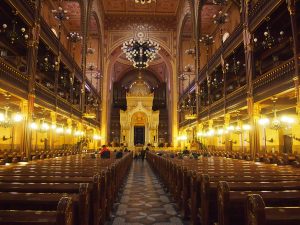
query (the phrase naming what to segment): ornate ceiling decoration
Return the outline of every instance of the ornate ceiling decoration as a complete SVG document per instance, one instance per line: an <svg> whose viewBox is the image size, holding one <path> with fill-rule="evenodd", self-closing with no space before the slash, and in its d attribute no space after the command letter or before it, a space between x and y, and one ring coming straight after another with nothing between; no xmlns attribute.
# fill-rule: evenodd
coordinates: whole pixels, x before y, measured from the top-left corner
<svg viewBox="0 0 300 225"><path fill-rule="evenodd" d="M160 0L152 1L151 3L147 4L139 4L135 3L135 0L103 0L103 4L104 8L106 14L129 14L134 15L141 14L170 15L176 15L178 8L178 7L180 0Z"/></svg>
<svg viewBox="0 0 300 225"><path fill-rule="evenodd" d="M105 18L105 29L108 30L126 30L134 32L132 30L140 25L143 25L148 24L147 30L151 31L171 31L175 30L177 25L175 16L161 16L149 17L151 16L146 17L141 15L110 15Z"/></svg>
<svg viewBox="0 0 300 225"><path fill-rule="evenodd" d="M201 27L203 31L203 33L211 33L215 26L213 26L213 20L212 22L213 15L218 13L222 8L221 6L217 5L213 5L208 4L210 5L204 5L203 8L201 18Z"/></svg>
<svg viewBox="0 0 300 225"><path fill-rule="evenodd" d="M79 32L81 28L81 11L79 3L76 1L63 1L62 4L62 8L68 11L68 14L69 18L68 22L70 29L70 31L75 31Z"/></svg>

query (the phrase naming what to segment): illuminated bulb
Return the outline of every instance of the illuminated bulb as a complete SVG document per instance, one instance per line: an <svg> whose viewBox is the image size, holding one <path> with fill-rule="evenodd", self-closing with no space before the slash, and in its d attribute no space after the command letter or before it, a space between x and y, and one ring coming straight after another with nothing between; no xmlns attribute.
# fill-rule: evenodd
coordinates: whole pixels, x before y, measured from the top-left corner
<svg viewBox="0 0 300 225"><path fill-rule="evenodd" d="M291 124L295 123L295 119L291 117L286 116L282 116L281 119L282 122L286 123Z"/></svg>
<svg viewBox="0 0 300 225"><path fill-rule="evenodd" d="M234 130L234 126L230 126L228 127L227 128L228 131L233 131Z"/></svg>
<svg viewBox="0 0 300 225"><path fill-rule="evenodd" d="M56 125L54 124L52 124L51 127L52 129L56 129Z"/></svg>
<svg viewBox="0 0 300 225"><path fill-rule="evenodd" d="M1 122L5 121L5 115L2 113L0 113L0 120Z"/></svg>
<svg viewBox="0 0 300 225"><path fill-rule="evenodd" d="M13 119L15 122L19 122L23 120L23 118L21 114L18 113L14 115Z"/></svg>
<svg viewBox="0 0 300 225"><path fill-rule="evenodd" d="M72 133L72 129L70 128L69 127L66 131L66 134L71 134Z"/></svg>
<svg viewBox="0 0 300 225"><path fill-rule="evenodd" d="M34 122L33 121L30 125L30 128L33 130L37 130L38 129L38 125Z"/></svg>
<svg viewBox="0 0 300 225"><path fill-rule="evenodd" d="M244 124L242 128L244 128L242 129L246 131L251 130L251 126L248 124Z"/></svg>
<svg viewBox="0 0 300 225"><path fill-rule="evenodd" d="M217 135L221 135L225 132L224 131L223 129L219 129L217 133L219 134Z"/></svg>
<svg viewBox="0 0 300 225"><path fill-rule="evenodd" d="M64 129L61 127L60 127L56 129L56 133L59 133L57 134L63 133Z"/></svg>
<svg viewBox="0 0 300 225"><path fill-rule="evenodd" d="M241 129L241 127L240 126L236 126L235 130L238 131L242 130Z"/></svg>
<svg viewBox="0 0 300 225"><path fill-rule="evenodd" d="M42 123L41 128L41 129L46 131L49 130L49 125L46 123Z"/></svg>
<svg viewBox="0 0 300 225"><path fill-rule="evenodd" d="M262 126L269 124L270 122L271 121L267 118L263 118L259 119L258 123L261 125L264 125Z"/></svg>
<svg viewBox="0 0 300 225"><path fill-rule="evenodd" d="M94 135L93 138L95 140L100 140L101 138L102 137L98 135Z"/></svg>

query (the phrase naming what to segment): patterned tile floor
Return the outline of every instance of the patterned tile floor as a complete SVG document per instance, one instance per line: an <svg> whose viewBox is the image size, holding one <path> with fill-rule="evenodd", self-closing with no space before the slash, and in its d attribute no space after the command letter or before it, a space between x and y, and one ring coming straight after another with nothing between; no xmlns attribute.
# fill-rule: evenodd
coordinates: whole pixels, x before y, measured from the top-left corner
<svg viewBox="0 0 300 225"><path fill-rule="evenodd" d="M182 225L186 224L181 219L179 214L175 208L175 204L171 202L169 196L164 190L160 182L154 174L148 164L146 160L144 162L140 161L134 161L127 180L124 186L120 199L120 201L115 204L115 212L113 212L112 221L107 225Z"/></svg>

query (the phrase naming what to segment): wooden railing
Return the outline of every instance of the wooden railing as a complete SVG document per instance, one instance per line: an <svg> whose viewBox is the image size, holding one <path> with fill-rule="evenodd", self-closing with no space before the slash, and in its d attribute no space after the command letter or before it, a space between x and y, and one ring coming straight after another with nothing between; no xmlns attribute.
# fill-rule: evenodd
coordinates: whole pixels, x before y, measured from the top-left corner
<svg viewBox="0 0 300 225"><path fill-rule="evenodd" d="M179 123L179 126L180 128L193 123L197 121L197 119L194 119L190 120L186 120Z"/></svg>
<svg viewBox="0 0 300 225"><path fill-rule="evenodd" d="M266 85L270 84L276 81L278 81L282 79L286 80L287 79L292 79L292 77L295 71L295 64L293 59L291 59L279 65L271 70L260 76L253 82L254 89L258 89L263 86Z"/></svg>
<svg viewBox="0 0 300 225"><path fill-rule="evenodd" d="M255 26L259 24L259 21L263 20L266 16L268 16L271 11L277 6L284 2L284 0L259 0L250 10L249 14L250 24L251 30L254 30Z"/></svg>
<svg viewBox="0 0 300 225"><path fill-rule="evenodd" d="M16 91L19 90L27 93L28 87L28 77L17 70L17 69L10 65L4 60L0 57L0 79L3 86L6 82L6 84L10 84Z"/></svg>
<svg viewBox="0 0 300 225"><path fill-rule="evenodd" d="M242 26L243 25L239 24L232 33L226 40L223 45L223 51L224 55L230 50L232 46L235 46L238 41L241 40L242 40ZM222 47L219 47L212 57L209 59L208 64L208 70L209 72L213 69L211 68L215 68L218 63L220 63L221 55L222 51ZM205 79L207 69L207 65L205 65L201 70L199 74L198 78L200 81Z"/></svg>

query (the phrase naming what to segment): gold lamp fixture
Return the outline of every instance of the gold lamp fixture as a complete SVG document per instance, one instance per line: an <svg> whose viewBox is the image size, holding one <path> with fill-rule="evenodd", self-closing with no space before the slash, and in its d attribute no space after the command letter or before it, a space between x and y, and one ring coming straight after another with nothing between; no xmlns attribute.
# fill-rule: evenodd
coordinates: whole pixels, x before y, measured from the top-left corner
<svg viewBox="0 0 300 225"><path fill-rule="evenodd" d="M139 3L143 5L147 3L148 4L152 3L152 1L155 2L155 0L135 0L135 3Z"/></svg>

